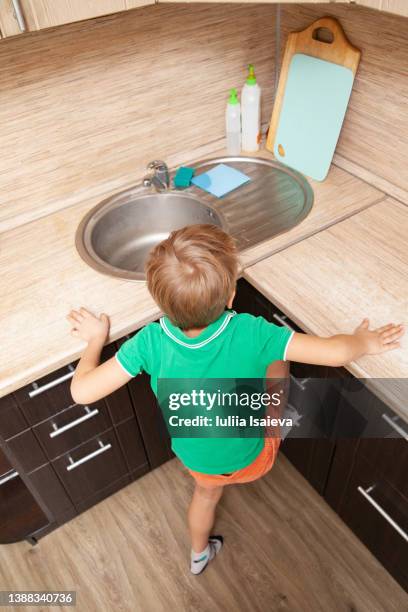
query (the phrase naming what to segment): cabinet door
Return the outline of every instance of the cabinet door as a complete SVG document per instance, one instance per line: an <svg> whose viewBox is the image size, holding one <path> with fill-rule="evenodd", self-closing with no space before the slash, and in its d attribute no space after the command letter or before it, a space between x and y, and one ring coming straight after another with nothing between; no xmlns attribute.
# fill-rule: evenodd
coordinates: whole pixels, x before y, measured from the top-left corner
<svg viewBox="0 0 408 612"><path fill-rule="evenodd" d="M27 23L25 19L23 10L21 6L18 2L11 0L0 0L0 37L3 38L20 34L27 30L28 30ZM17 8L18 18L16 12L15 7Z"/></svg>
<svg viewBox="0 0 408 612"><path fill-rule="evenodd" d="M59 479L49 463L32 472L25 478L29 483L31 488L38 496L38 498L47 510L52 519L60 523L65 522L68 513L73 516L74 507Z"/></svg>
<svg viewBox="0 0 408 612"><path fill-rule="evenodd" d="M377 9L381 9L382 0L357 0L357 4L367 7Z"/></svg>
<svg viewBox="0 0 408 612"><path fill-rule="evenodd" d="M381 9L384 11L390 12L399 15L404 16L408 16L408 4L406 0L382 0Z"/></svg>
<svg viewBox="0 0 408 612"><path fill-rule="evenodd" d="M151 468L157 467L174 456L171 450L170 440L162 413L151 388L148 375L144 373L130 380L129 387L137 419L143 439Z"/></svg>
<svg viewBox="0 0 408 612"><path fill-rule="evenodd" d="M78 21L84 20L120 11L127 9L125 0L24 0L20 0L21 7L28 25L28 30L38 30Z"/></svg>
<svg viewBox="0 0 408 612"><path fill-rule="evenodd" d="M0 544L6 544L20 541L28 537L33 533L46 526L49 522L47 518L24 483L16 472L11 472L0 477Z"/></svg>
<svg viewBox="0 0 408 612"><path fill-rule="evenodd" d="M118 12L137 7L154 3L154 0L43 0L20 0L22 6L26 16L27 21L31 30L38 30L93 18Z"/></svg>
<svg viewBox="0 0 408 612"><path fill-rule="evenodd" d="M128 387L136 416L137 421L142 437L150 467L155 468L175 456L171 450L171 444L163 416L150 385L150 378L145 372L129 380ZM130 336L128 335L117 342L118 349Z"/></svg>
<svg viewBox="0 0 408 612"><path fill-rule="evenodd" d="M12 36L28 31L38 30L93 18L150 4L154 4L154 0L0 0L0 28L2 37Z"/></svg>
<svg viewBox="0 0 408 612"><path fill-rule="evenodd" d="M403 587L408 590L408 500L397 491L374 470L361 453L359 453L347 487L340 516L351 528Z"/></svg>
<svg viewBox="0 0 408 612"><path fill-rule="evenodd" d="M128 467L128 471L136 476L136 474L141 475L149 470L149 466L144 446L136 419L132 418L116 426L115 429L117 435Z"/></svg>
<svg viewBox="0 0 408 612"><path fill-rule="evenodd" d="M364 6L392 13L403 16L408 16L408 5L407 0L357 0L357 4Z"/></svg>
<svg viewBox="0 0 408 612"><path fill-rule="evenodd" d="M0 450L0 544L5 544L19 541L27 537L32 533L37 531L47 525L49 521L40 507L35 500L16 470L11 465L1 449Z"/></svg>
<svg viewBox="0 0 408 612"><path fill-rule="evenodd" d="M388 438L390 439L365 439L360 442L359 451L372 466L375 467L376 471L394 487L398 490L398 492L408 500L408 442L404 439Z"/></svg>

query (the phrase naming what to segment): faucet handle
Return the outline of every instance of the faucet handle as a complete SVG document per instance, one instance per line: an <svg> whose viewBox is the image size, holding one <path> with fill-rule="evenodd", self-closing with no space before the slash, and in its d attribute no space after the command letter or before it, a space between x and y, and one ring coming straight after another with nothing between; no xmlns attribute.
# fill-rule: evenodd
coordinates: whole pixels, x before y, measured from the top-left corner
<svg viewBox="0 0 408 612"><path fill-rule="evenodd" d="M147 169L150 170L167 170L167 165L164 161L158 160L153 160L155 161L151 161L147 166Z"/></svg>
<svg viewBox="0 0 408 612"><path fill-rule="evenodd" d="M164 161L158 160L154 160L148 164L147 168L150 174L144 179L143 184L146 187L150 187L152 184L156 189L158 191L163 191L169 189L170 183L170 178L169 171L167 165Z"/></svg>

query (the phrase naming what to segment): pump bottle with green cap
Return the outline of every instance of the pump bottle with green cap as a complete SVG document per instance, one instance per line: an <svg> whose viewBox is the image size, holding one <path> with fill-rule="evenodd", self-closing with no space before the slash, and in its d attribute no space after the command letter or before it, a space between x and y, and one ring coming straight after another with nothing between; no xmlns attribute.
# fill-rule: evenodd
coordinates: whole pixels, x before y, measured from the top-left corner
<svg viewBox="0 0 408 612"><path fill-rule="evenodd" d="M237 94L237 90L235 88L230 90L230 95L227 103L225 116L226 122L226 143L227 153L230 155L239 155L241 151L241 116L240 105Z"/></svg>
<svg viewBox="0 0 408 612"><path fill-rule="evenodd" d="M249 71L247 79L241 93L242 115L242 150L248 152L258 151L261 138L261 89L257 83L256 77L254 71L254 67L251 63L248 67Z"/></svg>

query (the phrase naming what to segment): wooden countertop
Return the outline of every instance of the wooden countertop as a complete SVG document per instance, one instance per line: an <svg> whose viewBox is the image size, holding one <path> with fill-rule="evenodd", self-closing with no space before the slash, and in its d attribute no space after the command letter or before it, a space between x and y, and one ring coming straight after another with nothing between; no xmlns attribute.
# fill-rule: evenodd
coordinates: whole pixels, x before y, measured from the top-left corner
<svg viewBox="0 0 408 612"><path fill-rule="evenodd" d="M148 294L145 284L113 279L95 272L82 261L75 250L74 241L75 230L84 214L107 194L94 194L86 200L20 226L2 234L0 257L0 271L2 279L2 291L0 313L3 352L2 369L0 376L0 397L78 358L84 347L82 342L70 336L65 316L70 309L84 305L96 313L105 312L111 317L111 341L116 339L140 327L159 316L159 311ZM241 259L245 267L384 199L384 195L372 186L333 166L326 181L322 183L311 182L315 195L315 203L309 216L297 227L246 252ZM262 277L262 268L254 267L250 275ZM334 316L331 331L338 322ZM287 273L292 266L284 265ZM268 153L262 152L262 156L268 157ZM303 243L306 250L309 241Z"/></svg>
<svg viewBox="0 0 408 612"><path fill-rule="evenodd" d="M408 331L408 250L407 246L408 224L407 207L388 197L381 202L245 270L244 277L279 307L295 322L307 332L323 336L352 331L367 315L374 327L388 322L405 323ZM400 379L408 378L408 333L402 338L402 348L382 355L367 356L347 367L356 377L373 379L369 385L404 418L408 420L407 379L403 385Z"/></svg>

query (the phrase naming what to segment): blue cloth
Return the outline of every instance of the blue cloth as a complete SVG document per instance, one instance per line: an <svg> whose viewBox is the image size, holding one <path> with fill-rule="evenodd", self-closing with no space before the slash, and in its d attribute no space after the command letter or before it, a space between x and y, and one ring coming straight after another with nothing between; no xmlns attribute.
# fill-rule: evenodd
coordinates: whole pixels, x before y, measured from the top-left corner
<svg viewBox="0 0 408 612"><path fill-rule="evenodd" d="M232 167L225 164L219 164L210 170L194 177L191 182L194 185L220 198L237 188L251 180L250 177Z"/></svg>

